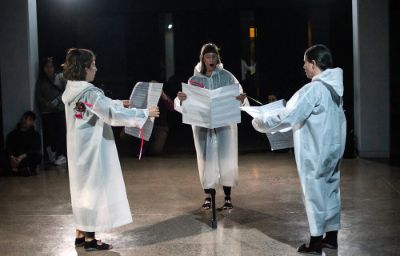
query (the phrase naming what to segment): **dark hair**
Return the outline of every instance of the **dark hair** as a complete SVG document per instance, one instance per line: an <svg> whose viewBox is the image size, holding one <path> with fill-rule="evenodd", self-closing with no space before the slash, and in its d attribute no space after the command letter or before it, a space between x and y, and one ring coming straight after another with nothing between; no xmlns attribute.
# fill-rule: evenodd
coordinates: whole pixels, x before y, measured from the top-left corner
<svg viewBox="0 0 400 256"><path fill-rule="evenodd" d="M305 55L307 61L310 62L315 61L317 66L323 71L327 69L332 67L332 55L329 49L329 48L324 45L320 44L312 46L306 50Z"/></svg>
<svg viewBox="0 0 400 256"><path fill-rule="evenodd" d="M26 111L22 116L22 118L25 118L30 117L34 120L36 120L36 114L32 111Z"/></svg>
<svg viewBox="0 0 400 256"><path fill-rule="evenodd" d="M206 74L206 68L203 59L204 55L208 53L213 53L217 54L217 64L220 64L221 62L220 54L219 52L220 50L215 44L211 43L207 43L202 46L200 54L200 61L201 65L200 67L200 71L202 74Z"/></svg>
<svg viewBox="0 0 400 256"><path fill-rule="evenodd" d="M44 67L48 64L52 64L55 68L55 62L53 57L45 57L40 59L40 63L39 76L45 78L43 77L47 77L44 71Z"/></svg>
<svg viewBox="0 0 400 256"><path fill-rule="evenodd" d="M94 53L91 50L85 49L72 48L68 50L65 61L63 65L63 75L66 80L77 81L84 81L86 78L86 72L85 68L89 68L95 57Z"/></svg>

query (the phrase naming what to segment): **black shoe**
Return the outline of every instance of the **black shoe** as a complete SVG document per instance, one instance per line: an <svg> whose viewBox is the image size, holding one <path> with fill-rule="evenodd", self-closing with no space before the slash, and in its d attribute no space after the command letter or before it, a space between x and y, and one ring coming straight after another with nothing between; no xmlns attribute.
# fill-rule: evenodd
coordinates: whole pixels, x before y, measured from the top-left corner
<svg viewBox="0 0 400 256"><path fill-rule="evenodd" d="M301 245L297 250L300 253L310 254L317 255L321 255L322 253L322 246L317 248L318 247L312 246L308 246L307 248L306 244Z"/></svg>
<svg viewBox="0 0 400 256"><path fill-rule="evenodd" d="M334 249L338 249L337 234L339 232L335 231L329 231L331 232L327 232L325 238L322 239L322 246L323 248Z"/></svg>
<svg viewBox="0 0 400 256"><path fill-rule="evenodd" d="M226 210L230 210L233 209L233 204L232 206L231 198L229 197L225 197L225 201L223 206L217 209L220 211Z"/></svg>
<svg viewBox="0 0 400 256"><path fill-rule="evenodd" d="M75 241L75 247L80 247L84 246L85 242L85 237L81 237L83 238L76 238Z"/></svg>
<svg viewBox="0 0 400 256"><path fill-rule="evenodd" d="M209 210L211 207L211 199L212 198L208 197L204 199L204 204L203 202L202 209L205 210Z"/></svg>
<svg viewBox="0 0 400 256"><path fill-rule="evenodd" d="M94 239L92 241L88 242L85 241L84 243L84 247L86 251L94 251L105 250L109 250L113 248L112 245L111 245L104 243L98 244L98 240Z"/></svg>
<svg viewBox="0 0 400 256"><path fill-rule="evenodd" d="M322 237L324 236L320 235L322 236L311 236L309 246L306 246L306 244L301 245L297 250L300 253L305 253L310 254L321 255L322 253Z"/></svg>

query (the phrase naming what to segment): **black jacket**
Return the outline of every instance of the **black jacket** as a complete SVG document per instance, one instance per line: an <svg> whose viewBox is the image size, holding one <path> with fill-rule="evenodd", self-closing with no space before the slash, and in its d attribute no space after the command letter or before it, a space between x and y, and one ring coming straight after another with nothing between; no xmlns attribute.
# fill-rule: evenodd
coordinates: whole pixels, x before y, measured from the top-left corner
<svg viewBox="0 0 400 256"><path fill-rule="evenodd" d="M29 156L29 154L36 154L40 153L41 149L41 139L39 133L32 126L28 131L23 131L18 127L12 131L7 135L6 142L6 151L8 155L12 155L17 156L21 155L25 153Z"/></svg>

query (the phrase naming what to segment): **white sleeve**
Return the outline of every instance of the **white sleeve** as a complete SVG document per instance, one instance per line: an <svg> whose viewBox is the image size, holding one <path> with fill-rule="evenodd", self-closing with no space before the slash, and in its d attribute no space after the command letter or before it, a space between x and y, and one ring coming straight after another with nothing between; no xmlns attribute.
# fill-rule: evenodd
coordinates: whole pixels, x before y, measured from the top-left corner
<svg viewBox="0 0 400 256"><path fill-rule="evenodd" d="M114 105L118 107L123 107L123 102L120 100L111 100Z"/></svg>
<svg viewBox="0 0 400 256"><path fill-rule="evenodd" d="M147 120L149 116L149 110L145 109L127 108L123 107L122 101L113 100L101 94L97 94L97 97L93 105L87 107L88 110L97 116L106 123L112 126L117 126L136 127L141 128Z"/></svg>
<svg viewBox="0 0 400 256"><path fill-rule="evenodd" d="M252 124L255 130L261 133L267 133L268 129L267 128L263 122L262 120L258 119L253 119L252 122Z"/></svg>
<svg viewBox="0 0 400 256"><path fill-rule="evenodd" d="M308 86L304 87L297 92L292 97L288 102L284 110L274 115L270 115L264 114L262 120L252 121L253 126L256 130L270 133L282 130L303 122L308 119L312 112L314 108L319 102L321 97L317 90L315 90L316 86Z"/></svg>

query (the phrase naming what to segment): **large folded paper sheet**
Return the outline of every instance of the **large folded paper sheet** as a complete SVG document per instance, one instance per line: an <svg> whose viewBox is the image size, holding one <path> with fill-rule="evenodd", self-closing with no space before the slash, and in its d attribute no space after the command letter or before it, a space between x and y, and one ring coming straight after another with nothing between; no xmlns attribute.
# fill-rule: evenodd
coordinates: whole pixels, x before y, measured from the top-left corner
<svg viewBox="0 0 400 256"><path fill-rule="evenodd" d="M285 108L286 104L286 100L280 100L262 106L248 107L241 107L242 110L246 112L254 118L263 120L265 117L278 114L280 112ZM271 150L276 150L288 148L293 148L293 133L291 127L272 133L266 133L266 134L271 146Z"/></svg>
<svg viewBox="0 0 400 256"><path fill-rule="evenodd" d="M146 109L152 106L157 106L162 92L163 85L164 84L160 83L138 82L133 89L130 98L130 107L135 108ZM139 138L143 135L145 141L149 141L152 131L154 124L154 118L149 118L146 122L143 127L144 134L141 134L141 129L134 127L125 127L125 133L133 136Z"/></svg>
<svg viewBox="0 0 400 256"><path fill-rule="evenodd" d="M273 133L267 133L267 137L270 143L271 149L272 150L276 150L288 148L293 148L293 134L292 130L288 130L290 131L281 131Z"/></svg>
<svg viewBox="0 0 400 256"><path fill-rule="evenodd" d="M247 106L241 107L241 111L242 110L246 112L251 116L254 118L261 119L265 116L273 115L278 113L284 109L286 105L286 101L284 100L280 100L261 106Z"/></svg>
<svg viewBox="0 0 400 256"><path fill-rule="evenodd" d="M214 90L210 90L182 83L182 90L187 95L187 99L182 104L182 119L183 123L212 129L239 123L241 122L240 103L236 98L240 93L240 88L238 84L229 85Z"/></svg>

